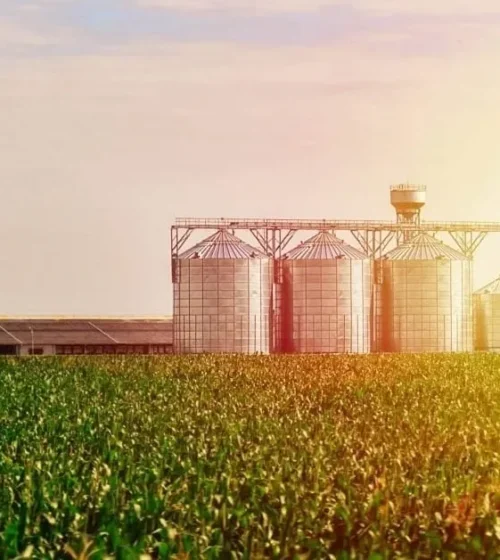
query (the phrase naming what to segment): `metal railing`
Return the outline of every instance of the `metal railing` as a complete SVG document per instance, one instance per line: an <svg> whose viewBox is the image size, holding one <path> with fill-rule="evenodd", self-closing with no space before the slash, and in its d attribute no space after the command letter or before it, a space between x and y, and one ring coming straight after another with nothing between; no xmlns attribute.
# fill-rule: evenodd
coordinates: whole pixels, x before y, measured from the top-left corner
<svg viewBox="0 0 500 560"><path fill-rule="evenodd" d="M390 191L400 191L421 192L426 192L427 188L425 185L400 184L396 185L392 185L390 188Z"/></svg>
<svg viewBox="0 0 500 560"><path fill-rule="evenodd" d="M421 221L420 224L400 223L393 221L365 220L340 220L318 219L290 219L234 218L176 218L173 228L200 229L217 229L221 228L236 229L259 229L278 230L282 229L295 230L319 230L323 229L353 231L428 231L490 233L500 232L500 222L444 221Z"/></svg>

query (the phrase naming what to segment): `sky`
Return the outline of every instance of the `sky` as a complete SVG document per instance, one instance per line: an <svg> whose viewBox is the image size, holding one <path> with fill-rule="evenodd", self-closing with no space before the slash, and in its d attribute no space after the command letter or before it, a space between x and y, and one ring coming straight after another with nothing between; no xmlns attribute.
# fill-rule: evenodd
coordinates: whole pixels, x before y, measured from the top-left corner
<svg viewBox="0 0 500 560"><path fill-rule="evenodd" d="M393 219L394 212L389 203L389 185L407 181L428 186L424 220L500 221L500 69L500 4L495 0L357 0L352 2L329 0L4 0L0 4L0 193L2 202L0 268L0 314L156 315L171 314L170 228L176 217L237 217ZM480 287L500 274L500 233L488 237L475 256L475 287Z"/></svg>

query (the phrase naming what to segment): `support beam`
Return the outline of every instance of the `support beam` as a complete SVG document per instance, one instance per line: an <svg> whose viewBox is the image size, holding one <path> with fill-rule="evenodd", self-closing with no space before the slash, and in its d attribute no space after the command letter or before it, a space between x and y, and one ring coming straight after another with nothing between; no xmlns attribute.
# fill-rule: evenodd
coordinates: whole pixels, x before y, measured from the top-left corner
<svg viewBox="0 0 500 560"><path fill-rule="evenodd" d="M272 255L273 253L271 245L269 241L269 233L267 229L262 231L258 229L250 229L250 231L254 237L257 241L259 245L266 254L267 255Z"/></svg>
<svg viewBox="0 0 500 560"><path fill-rule="evenodd" d="M451 237L455 242L462 253L467 257L472 258L482 242L483 242L487 234L486 232L466 232L468 231L460 232L450 232L449 233Z"/></svg>
<svg viewBox="0 0 500 560"><path fill-rule="evenodd" d="M368 231L360 231L352 230L351 233L358 243L363 251L370 257L374 259L383 257L382 256L395 236L395 232L385 232L379 231L379 232L367 230Z"/></svg>
<svg viewBox="0 0 500 560"><path fill-rule="evenodd" d="M172 226L172 232L171 238L172 244L171 248L172 252L171 253L172 257L177 257L179 253L184 245L188 240L194 230L190 228L183 231L182 232L182 228L177 228L176 226Z"/></svg>
<svg viewBox="0 0 500 560"><path fill-rule="evenodd" d="M296 232L329 230L333 232L342 231L349 231L363 251L372 258L380 258L394 240L397 244L410 239L419 232L426 232L432 235L442 232L448 233L465 256L472 257L488 233L500 233L500 222L424 222L417 223L365 220L359 220L249 219L201 219L184 218L177 219L171 230L171 255L173 261L194 230L209 230L226 229L236 232L244 230L251 233L262 250L271 258L280 258Z"/></svg>
<svg viewBox="0 0 500 560"><path fill-rule="evenodd" d="M176 281L176 264L175 259L178 257L179 253L184 245L190 237L194 229L190 228L180 228L176 226L171 226L171 274L172 282L175 283Z"/></svg>
<svg viewBox="0 0 500 560"><path fill-rule="evenodd" d="M384 232L380 232L380 237L378 247L378 251L377 258L381 258L388 248L389 244L393 241L395 234L394 232L386 232L384 236L383 233Z"/></svg>
<svg viewBox="0 0 500 560"><path fill-rule="evenodd" d="M410 242L413 237L418 233L418 231L408 230L402 230L395 232L397 246L399 246L405 243ZM432 234L434 232L428 232Z"/></svg>
<svg viewBox="0 0 500 560"><path fill-rule="evenodd" d="M297 230L289 230L283 235L282 230L279 230L279 235L276 258L281 258L284 251L288 245L292 240Z"/></svg>
<svg viewBox="0 0 500 560"><path fill-rule="evenodd" d="M372 253L367 231L357 231L353 230L351 233L360 246L363 252L369 255L373 254Z"/></svg>

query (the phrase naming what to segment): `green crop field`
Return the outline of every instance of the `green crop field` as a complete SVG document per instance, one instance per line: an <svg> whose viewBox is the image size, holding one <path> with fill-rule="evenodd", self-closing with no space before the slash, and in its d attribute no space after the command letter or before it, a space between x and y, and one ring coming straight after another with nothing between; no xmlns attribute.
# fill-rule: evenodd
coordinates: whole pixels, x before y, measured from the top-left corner
<svg viewBox="0 0 500 560"><path fill-rule="evenodd" d="M0 359L0 558L285 558L500 558L500 356L480 355L324 357L100 357Z"/></svg>

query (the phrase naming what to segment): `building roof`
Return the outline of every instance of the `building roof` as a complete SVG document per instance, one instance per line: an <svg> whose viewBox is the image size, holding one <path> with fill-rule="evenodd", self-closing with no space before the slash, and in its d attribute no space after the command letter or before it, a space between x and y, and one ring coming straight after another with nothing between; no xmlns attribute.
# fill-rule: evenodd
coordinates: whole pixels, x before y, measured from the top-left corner
<svg viewBox="0 0 500 560"><path fill-rule="evenodd" d="M456 260L471 260L458 251L454 249L427 233L422 232L415 235L410 241L403 244L388 252L383 259L394 260L433 260L437 259Z"/></svg>
<svg viewBox="0 0 500 560"><path fill-rule="evenodd" d="M90 316L82 315L0 315L0 321L21 322L44 322L67 321L109 321L118 323L135 322L172 322L172 316L166 316L162 315L156 316L118 316L88 315Z"/></svg>
<svg viewBox="0 0 500 560"><path fill-rule="evenodd" d="M494 280L475 292L475 293L479 295L484 294L500 294L500 277L499 277Z"/></svg>
<svg viewBox="0 0 500 560"><path fill-rule="evenodd" d="M368 259L368 256L363 253L359 250L351 246L328 231L321 231L289 251L285 254L283 258L288 260L311 259L333 259L344 258L352 260L359 260Z"/></svg>
<svg viewBox="0 0 500 560"><path fill-rule="evenodd" d="M260 250L243 241L226 230L222 229L180 254L178 258L183 259L243 259L266 258L268 257Z"/></svg>
<svg viewBox="0 0 500 560"><path fill-rule="evenodd" d="M93 344L171 344L173 339L172 328L172 319L164 318L147 319L143 318L70 318L66 317L50 318L18 318L6 317L0 319L0 344L8 345L15 344L53 345L64 344L76 345Z"/></svg>

